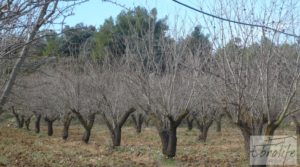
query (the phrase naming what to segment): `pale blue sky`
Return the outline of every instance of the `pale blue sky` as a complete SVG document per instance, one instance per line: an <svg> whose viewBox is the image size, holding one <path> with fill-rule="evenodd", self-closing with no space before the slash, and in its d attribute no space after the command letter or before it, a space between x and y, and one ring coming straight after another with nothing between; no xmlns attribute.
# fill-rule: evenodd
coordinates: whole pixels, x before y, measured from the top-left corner
<svg viewBox="0 0 300 167"><path fill-rule="evenodd" d="M90 0L90 1L80 5L76 7L74 11L75 15L68 17L65 21L66 24L72 26L76 24L81 22L87 25L93 25L98 28L103 23L105 19L109 18L111 15L114 19L124 8L118 6L114 4L106 2L102 2L102 0ZM197 13L189 10L177 4L170 0L113 0L127 7L128 8L132 8L138 6L142 6L148 9L157 8L159 18L164 18L162 17L168 16L168 21L170 25L174 25L175 21L174 17L181 16L178 22L182 22L182 20L191 19L196 19ZM197 0L185 0L185 2L196 5ZM189 27L190 24L183 25Z"/></svg>
<svg viewBox="0 0 300 167"><path fill-rule="evenodd" d="M170 28L170 31L174 30L174 33L170 32L169 33L180 37L190 33L195 26L200 24L202 27L205 34L215 34L211 38L220 37L219 32L222 28L226 28L227 24L224 24L225 27L221 24L219 20L208 17L204 18L202 14L198 13L177 4L171 0L111 0L132 9L137 6L142 6L149 10L156 8L158 12L158 17L161 18L168 16L168 24ZM265 12L271 12L274 18L269 19L269 22L278 20L282 22L287 21L288 23L287 16L292 12L288 10L284 10L285 14L280 17L278 17L279 10L269 11L270 6L276 1L276 9L281 7L280 5L286 1L278 0L267 0L263 1L259 0L247 1L241 1L245 3L239 3L239 1L223 0L218 1L212 0L182 0L180 1L199 9L202 7L205 12L213 13L219 16L233 18L235 21L240 19L245 22L260 24L262 19L266 17ZM101 0L90 0L83 4L76 6L74 10L74 15L69 17L65 21L66 25L74 26L78 23L83 23L86 25L92 25L98 28L103 24L104 20L112 16L114 19L124 8L108 2L104 2ZM299 2L294 7L294 12L300 9ZM283 7L289 9L288 5L293 4L287 1ZM261 29L257 29L258 39L260 36ZM212 32L212 27L217 27L217 32ZM300 14L293 18L299 19L298 25L300 22ZM254 13L253 17L249 18L250 13ZM227 11L223 11L222 5L227 9ZM244 26L245 30L252 28L250 27ZM234 28L238 31L242 30L238 28ZM232 33L228 31L224 33L226 34ZM177 33L179 29L182 34ZM242 35L237 32L237 36ZM291 1L297 2L297 0L291 0ZM298 27L297 31L300 32ZM54 28L58 30L58 27ZM288 27L286 31L289 31ZM280 23L284 26L286 25ZM244 9L246 10L239 10Z"/></svg>

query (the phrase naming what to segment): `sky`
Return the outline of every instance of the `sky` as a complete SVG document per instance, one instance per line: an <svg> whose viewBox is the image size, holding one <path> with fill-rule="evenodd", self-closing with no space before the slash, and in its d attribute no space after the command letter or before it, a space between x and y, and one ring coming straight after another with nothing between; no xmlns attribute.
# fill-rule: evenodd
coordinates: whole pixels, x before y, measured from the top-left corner
<svg viewBox="0 0 300 167"><path fill-rule="evenodd" d="M158 18L163 18L167 16L168 18L167 22L171 31L174 30L174 33L180 37L189 34L193 30L195 26L200 25L202 26L202 31L206 34L212 34L211 29L212 26L216 26L219 30L223 27L218 27L217 19L211 21L215 23L205 22L203 15L178 4L170 0L110 0L131 9L138 6L144 7L149 10L156 7L158 14ZM238 13L238 18L245 22L254 22L258 24L262 24L259 22L255 22L254 18L258 20L265 17L263 11L269 11L268 6L264 6L267 4L271 4L277 1L279 5L286 1L276 0L268 0L262 1L258 0L248 1L242 1L243 3L239 3L240 7L233 3L240 1L233 1L232 5L230 0L222 0L218 1L210 0L178 0L181 2L185 3L198 9L202 9L207 12L211 12L218 13L217 16L225 17L220 9L213 9L211 8L224 6L229 10L227 14L233 16L235 12L232 8L244 9L243 13ZM98 28L102 25L105 20L110 17L115 18L121 11L126 9L115 4L107 2L103 2L102 0L91 0L75 7L74 11L74 15L68 17L65 21L65 25L73 26L79 23L83 23L85 25L92 25ZM280 20L284 21L285 18L277 18L279 10L271 12L275 18L272 20ZM249 18L243 17L244 13L247 14L254 11L255 15L252 20ZM261 29L258 29L257 34L261 34ZM300 7L298 2L297 7L296 12ZM177 33L179 29L182 34ZM221 35L213 33L218 37ZM298 18L300 24L300 15ZM53 28L59 30L59 27ZM222 4L214 4L217 2ZM249 29L252 27L244 27ZM173 32L169 32L171 36ZM286 11L288 16L289 11ZM276 5L278 9L280 6ZM287 6L289 3L286 3Z"/></svg>
<svg viewBox="0 0 300 167"><path fill-rule="evenodd" d="M90 0L83 4L76 6L74 10L74 15L68 17L65 21L66 25L74 26L78 23L83 23L86 25L93 25L98 29L105 19L109 18L111 15L114 19L122 10L127 10L124 8L108 2L104 2L101 0ZM169 25L173 25L177 22L174 18L180 16L180 21L187 19L187 15L191 19L195 19L199 14L193 11L187 9L175 3L171 0L113 0L113 1L123 5L127 8L133 8L137 6L141 6L147 9L151 10L152 8L156 8L158 12L158 18L163 18L168 15L168 21ZM189 4L195 5L196 0L186 0L183 2L189 2ZM190 24L184 24L185 28L189 29L191 27Z"/></svg>

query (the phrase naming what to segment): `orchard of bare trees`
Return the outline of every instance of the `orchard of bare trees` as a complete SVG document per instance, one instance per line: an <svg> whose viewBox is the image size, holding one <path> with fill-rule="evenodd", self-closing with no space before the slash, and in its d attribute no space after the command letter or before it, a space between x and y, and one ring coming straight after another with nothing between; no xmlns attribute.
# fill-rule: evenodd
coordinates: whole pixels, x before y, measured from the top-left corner
<svg viewBox="0 0 300 167"><path fill-rule="evenodd" d="M71 14L74 7L86 2L82 0L65 1L60 0L26 1L18 0L0 1L0 117L13 118L17 128L23 128L40 134L44 128L49 137L58 132L65 143L74 136L68 130L73 126L80 126L82 142L89 144L93 133L98 134L96 126L100 124L107 128L112 148L116 149L121 146L125 127L133 126L138 137L143 134L144 127L157 129L155 138L159 138L161 154L167 159L176 157L178 143L182 135L178 135L178 129L187 126L187 134L195 129L197 133L194 139L201 144L210 140L209 135L214 127L219 135L224 134L225 123L237 129L242 139L244 154L247 160L250 151L251 136L274 136L283 125L294 122L295 134L299 135L300 130L300 87L300 56L299 3L295 1L270 1L259 4L251 1L216 1L207 8L206 12L178 1L173 5L180 5L198 14L200 22L193 23L192 29L186 32L180 21L174 25L170 25L167 17L159 18L157 9L148 10L142 6L131 9L125 9L115 18L109 18L98 28L81 23L74 26L65 26L60 32L50 29L51 25L58 24ZM59 132L55 131L57 125L61 127ZM119 2L108 1L119 6ZM255 5L262 6L259 10Z"/></svg>

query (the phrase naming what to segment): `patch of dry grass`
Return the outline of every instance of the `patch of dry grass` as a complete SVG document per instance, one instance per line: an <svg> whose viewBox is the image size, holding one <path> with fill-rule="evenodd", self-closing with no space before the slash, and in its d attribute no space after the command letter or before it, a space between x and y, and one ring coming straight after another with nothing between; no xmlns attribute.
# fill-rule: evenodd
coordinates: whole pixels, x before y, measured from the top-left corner
<svg viewBox="0 0 300 167"><path fill-rule="evenodd" d="M197 130L188 131L184 128L178 128L178 140L177 155L174 160L165 159L162 155L160 149L160 140L156 131L154 128L144 128L141 134L137 135L134 129L130 127L123 128L122 135L122 141L121 146L115 149L110 147L111 139L106 127L102 126L97 126L93 128L91 139L89 144L85 144L80 140L83 132L80 126L71 126L69 138L67 141L63 141L60 136L61 131L61 127L57 126L54 130L54 136L50 137L46 136L46 129L44 126L40 135L33 132L29 132L23 129L16 129L12 127L8 127L0 126L0 166L16 166L59 167L70 166L74 167L85 166L112 166L116 167L121 166L197 166L247 166L247 162L243 148L243 140L238 129L232 128L224 128L221 134L216 133L212 128L209 134L207 143L201 143L196 140L198 134Z"/></svg>

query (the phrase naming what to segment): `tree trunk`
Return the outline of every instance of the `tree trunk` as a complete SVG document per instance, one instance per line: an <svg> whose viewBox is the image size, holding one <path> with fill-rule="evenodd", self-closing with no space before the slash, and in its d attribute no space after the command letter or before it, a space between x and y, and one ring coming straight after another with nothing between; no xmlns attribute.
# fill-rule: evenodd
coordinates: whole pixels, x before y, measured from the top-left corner
<svg viewBox="0 0 300 167"><path fill-rule="evenodd" d="M134 115L131 115L132 119L133 120L135 129L137 134L140 134L141 132L143 121L143 115L141 114L136 115L138 116Z"/></svg>
<svg viewBox="0 0 300 167"><path fill-rule="evenodd" d="M19 114L14 114L16 118L16 120L17 126L15 127L19 128L23 128L24 126L24 116L20 116Z"/></svg>
<svg viewBox="0 0 300 167"><path fill-rule="evenodd" d="M160 124L157 124L157 126L160 138L161 138L162 146L162 150L163 154L169 158L171 158L175 157L176 153L177 141L177 128L180 124L182 120L186 118L186 117L189 113L189 110L185 110L184 112L177 116L177 119L174 119L173 116L167 116L169 124L170 125L166 127L160 126L164 124L163 122L160 122Z"/></svg>
<svg viewBox="0 0 300 167"><path fill-rule="evenodd" d="M15 126L18 128L23 128L24 124L24 116L19 116L21 115L16 112L15 111L14 106L11 107L13 115L15 116L17 125Z"/></svg>
<svg viewBox="0 0 300 167"><path fill-rule="evenodd" d="M198 140L202 142L206 142L208 133L209 127L202 127L204 128L200 129L200 133L198 139Z"/></svg>
<svg viewBox="0 0 300 167"><path fill-rule="evenodd" d="M113 143L113 147L120 146L121 142L121 127L116 126L113 131L112 133L111 131L111 135Z"/></svg>
<svg viewBox="0 0 300 167"><path fill-rule="evenodd" d="M72 116L71 118L66 118L63 123L63 128L62 137L65 141L68 137L69 132L68 134L69 128L72 120Z"/></svg>
<svg viewBox="0 0 300 167"><path fill-rule="evenodd" d="M50 119L47 117L46 116L44 120L47 122L48 132L48 136L52 136L53 134L53 123L57 118Z"/></svg>
<svg viewBox="0 0 300 167"><path fill-rule="evenodd" d="M191 131L193 127L193 123L194 119L186 119L187 121L187 126L189 131Z"/></svg>
<svg viewBox="0 0 300 167"><path fill-rule="evenodd" d="M241 127L240 128L242 132L242 135L244 139L244 147L246 154L246 158L248 158L248 162L249 164L252 163L258 163L257 161L260 159L251 159L255 162L250 162L250 158L249 160L251 152L250 151L251 135L253 135L249 130L249 128L247 131L247 128ZM254 167L266 167L266 165L251 165L249 166ZM258 162L260 163L264 163L266 164L266 160L265 162Z"/></svg>
<svg viewBox="0 0 300 167"><path fill-rule="evenodd" d="M18 126L19 128L23 128L24 127L25 117L23 116L21 116L20 123L18 123L19 125Z"/></svg>
<svg viewBox="0 0 300 167"><path fill-rule="evenodd" d="M165 155L167 155L168 142L169 134L168 136L168 131L166 130L161 130L160 129L159 134L161 140L162 146L162 153Z"/></svg>
<svg viewBox="0 0 300 167"><path fill-rule="evenodd" d="M276 128L272 125L273 126L268 125L264 133L264 134L262 133L263 131L264 122L256 122L256 125L258 126L252 127L248 127L250 126L246 123L244 122L240 122L237 124L242 133L242 135L244 139L244 147L246 155L246 159L247 157L249 161L249 165L251 163L253 164L254 163L265 164L263 165L250 165L252 167L266 167L267 159L265 159L257 157L258 158L257 160L254 156L252 160L253 162L250 162L250 156L251 152L250 148L251 138L252 135L263 135L273 136L274 132ZM265 151L269 151L267 150L266 149L269 147L265 147L265 150Z"/></svg>
<svg viewBox="0 0 300 167"><path fill-rule="evenodd" d="M28 130L30 130L29 125L30 127L31 117L28 117L25 121L26 130L30 131Z"/></svg>
<svg viewBox="0 0 300 167"><path fill-rule="evenodd" d="M244 128L240 128L242 133L242 135L244 139L244 147L247 159L248 157L249 159L250 151L250 139L251 133L245 129Z"/></svg>
<svg viewBox="0 0 300 167"><path fill-rule="evenodd" d="M216 128L216 132L221 132L221 119L220 121L216 121L216 126L217 124Z"/></svg>
<svg viewBox="0 0 300 167"><path fill-rule="evenodd" d="M223 114L219 114L216 119L215 121L216 123L216 132L221 132L221 126L222 122L221 124L222 120L222 119L224 115Z"/></svg>
<svg viewBox="0 0 300 167"><path fill-rule="evenodd" d="M198 128L200 131L200 133L198 137L198 140L202 142L206 142L209 128L210 128L213 123L213 119L206 120L202 120L200 121L196 119L196 121Z"/></svg>
<svg viewBox="0 0 300 167"><path fill-rule="evenodd" d="M113 122L110 121L105 113L102 113L103 118L111 134L112 141L113 143L113 147L118 146L120 146L121 142L121 130L126 121L130 115L131 113L135 112L135 110L134 108L130 108L122 115L119 121L113 121L117 119L113 119L112 118Z"/></svg>
<svg viewBox="0 0 300 167"><path fill-rule="evenodd" d="M171 128L169 132L168 138L168 142L167 153L168 158L172 158L175 157L176 153L177 140L177 136L175 135L177 135L176 130L177 132L177 127L173 128Z"/></svg>
<svg viewBox="0 0 300 167"><path fill-rule="evenodd" d="M86 130L85 128L84 136L83 134L82 141L85 142L87 144L89 141L91 133L91 128L87 128Z"/></svg>
<svg viewBox="0 0 300 167"><path fill-rule="evenodd" d="M87 116L87 119L83 119L85 118L81 115L82 114L74 109L71 109L72 113L74 113L83 127L84 127L85 131L83 136L82 139L83 142L88 143L90 138L91 132L91 130L93 126L96 116L96 113L92 113Z"/></svg>
<svg viewBox="0 0 300 167"><path fill-rule="evenodd" d="M300 123L297 118L296 116L292 116L294 124L295 124L296 128L296 135L299 136L300 134Z"/></svg>
<svg viewBox="0 0 300 167"><path fill-rule="evenodd" d="M53 134L53 121L47 121L48 132L48 136L52 136Z"/></svg>
<svg viewBox="0 0 300 167"><path fill-rule="evenodd" d="M39 114L36 115L35 126L35 132L38 133L40 132L40 125L41 115Z"/></svg>
<svg viewBox="0 0 300 167"><path fill-rule="evenodd" d="M172 127L174 128L169 128L167 131L166 129L162 130L159 131L159 135L161 139L162 145L162 150L163 154L169 158L171 158L175 157L176 153L177 139L176 133L177 129L177 127Z"/></svg>
<svg viewBox="0 0 300 167"><path fill-rule="evenodd" d="M300 124L298 125L296 125L296 135L299 136L300 136Z"/></svg>

